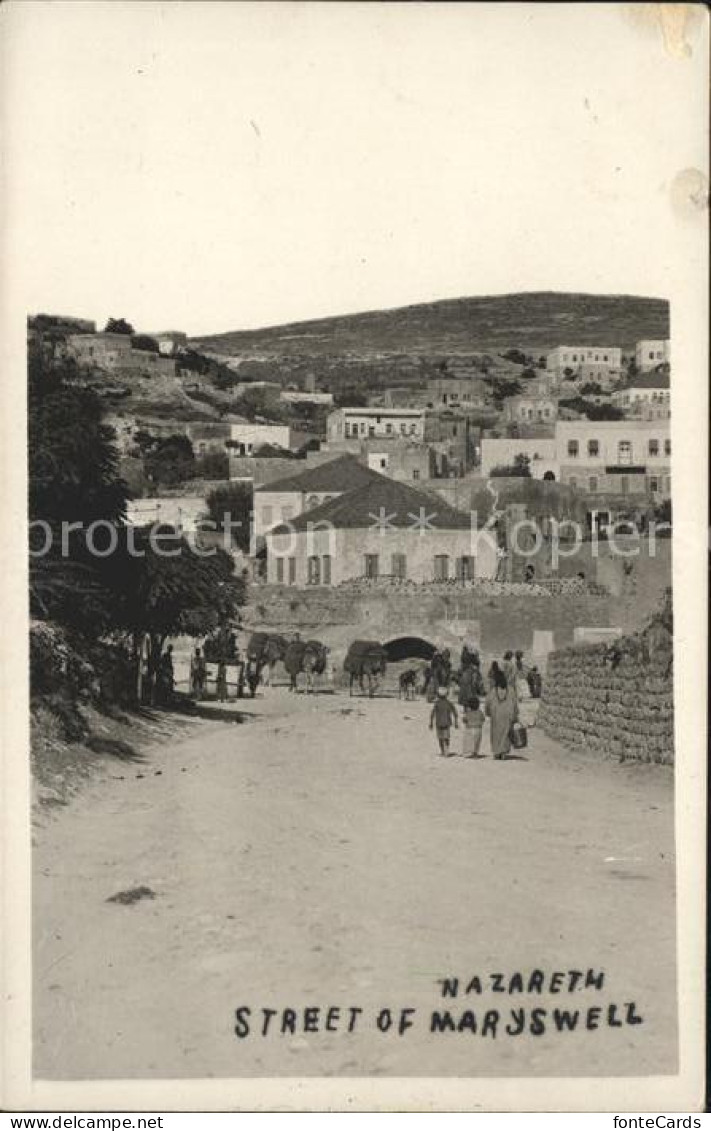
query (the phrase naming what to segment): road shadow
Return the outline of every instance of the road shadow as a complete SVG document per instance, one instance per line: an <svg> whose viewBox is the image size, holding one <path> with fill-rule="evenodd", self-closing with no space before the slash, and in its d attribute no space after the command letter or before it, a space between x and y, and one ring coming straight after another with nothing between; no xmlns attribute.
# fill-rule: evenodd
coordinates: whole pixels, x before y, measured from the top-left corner
<svg viewBox="0 0 711 1131"><path fill-rule="evenodd" d="M98 754L111 756L125 762L139 763L145 761L144 756L140 753L129 743L120 739L91 735L85 740L85 746L93 752Z"/></svg>

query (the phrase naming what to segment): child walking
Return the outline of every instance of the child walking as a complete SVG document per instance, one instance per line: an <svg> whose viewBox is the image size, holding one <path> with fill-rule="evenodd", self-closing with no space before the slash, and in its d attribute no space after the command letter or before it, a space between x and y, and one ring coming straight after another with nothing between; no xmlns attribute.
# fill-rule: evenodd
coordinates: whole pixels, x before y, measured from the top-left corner
<svg viewBox="0 0 711 1131"><path fill-rule="evenodd" d="M447 688L439 687L430 718L430 729L436 726L437 735L441 756L449 757L450 729L453 721L455 729L458 729L458 718L456 709L447 696Z"/></svg>

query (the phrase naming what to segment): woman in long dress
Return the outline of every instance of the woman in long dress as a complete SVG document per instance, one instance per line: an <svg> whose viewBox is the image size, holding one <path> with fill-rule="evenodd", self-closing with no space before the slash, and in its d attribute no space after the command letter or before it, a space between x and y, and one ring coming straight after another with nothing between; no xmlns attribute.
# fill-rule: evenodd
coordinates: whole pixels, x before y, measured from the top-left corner
<svg viewBox="0 0 711 1131"><path fill-rule="evenodd" d="M494 674L494 686L487 696L486 701L486 715L491 719L490 732L491 749L494 759L501 759L510 752L511 745L510 733L512 724L518 719L518 709L517 700L513 691L509 686L505 674L498 668Z"/></svg>

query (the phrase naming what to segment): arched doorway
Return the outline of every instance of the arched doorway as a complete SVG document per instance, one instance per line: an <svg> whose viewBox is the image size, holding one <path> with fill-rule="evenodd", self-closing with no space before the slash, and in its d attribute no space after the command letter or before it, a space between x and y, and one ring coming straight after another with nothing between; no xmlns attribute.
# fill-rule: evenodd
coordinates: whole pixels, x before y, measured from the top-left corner
<svg viewBox="0 0 711 1131"><path fill-rule="evenodd" d="M383 645L389 662L395 662L407 659L420 659L430 661L435 651L435 646L421 637L410 636L396 637Z"/></svg>
<svg viewBox="0 0 711 1131"><path fill-rule="evenodd" d="M543 476L543 481L555 481L555 476L554 472L550 471L546 471Z"/></svg>

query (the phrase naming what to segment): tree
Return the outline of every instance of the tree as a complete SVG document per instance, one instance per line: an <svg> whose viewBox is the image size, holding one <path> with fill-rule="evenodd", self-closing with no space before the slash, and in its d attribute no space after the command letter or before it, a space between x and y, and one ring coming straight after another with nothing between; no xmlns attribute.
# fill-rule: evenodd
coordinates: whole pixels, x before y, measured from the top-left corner
<svg viewBox="0 0 711 1131"><path fill-rule="evenodd" d="M73 371L63 363L50 365L40 351L32 350L29 355L28 378L29 515L31 525L30 593L32 614L42 618L51 618L79 632L99 632L109 613L110 597L101 586L96 557L87 550L86 531L95 523L118 527L124 520L129 491L118 471L119 459L113 429L104 424L102 403L93 391L64 383Z"/></svg>
<svg viewBox="0 0 711 1131"><path fill-rule="evenodd" d="M132 338L132 347L139 350L146 350L158 354L160 351L158 343L156 340L148 335L140 334L135 334Z"/></svg>
<svg viewBox="0 0 711 1131"><path fill-rule="evenodd" d="M157 438L147 450L145 460L145 469L147 477L155 483L164 486L173 486L195 476L195 458L192 444L189 438L178 433L165 438Z"/></svg>
<svg viewBox="0 0 711 1131"><path fill-rule="evenodd" d="M264 443L254 449L254 456L261 458L283 458L290 459L297 458L295 453L288 449L281 448L277 445L268 443Z"/></svg>
<svg viewBox="0 0 711 1131"><path fill-rule="evenodd" d="M514 458L514 467L518 470L520 475L524 477L530 477L530 457L524 453L518 453Z"/></svg>
<svg viewBox="0 0 711 1131"><path fill-rule="evenodd" d="M528 379L535 378L536 374L535 369L529 366L521 372L521 378Z"/></svg>
<svg viewBox="0 0 711 1131"><path fill-rule="evenodd" d="M114 627L130 636L137 683L140 674L138 667L147 645L149 683L154 690L164 646L169 637L185 635L195 638L206 636L222 626L236 621L246 596L244 580L234 574L234 558L217 546L207 555L204 550L198 554L184 537L165 527L162 532L143 528L132 532L132 544L126 537L120 552L105 560L106 585L114 594Z"/></svg>
<svg viewBox="0 0 711 1131"><path fill-rule="evenodd" d="M229 480L229 457L226 453L220 452L209 452L195 460L193 472L195 478L219 480Z"/></svg>
<svg viewBox="0 0 711 1131"><path fill-rule="evenodd" d="M527 355L518 349L513 348L508 350L502 355L505 359L517 364L526 366L528 360Z"/></svg>
<svg viewBox="0 0 711 1131"><path fill-rule="evenodd" d="M334 394L334 406L338 408L345 407L366 407L368 403L368 398L365 391L356 387L351 387Z"/></svg>
<svg viewBox="0 0 711 1131"><path fill-rule="evenodd" d="M515 379L494 378L491 383L492 391L494 400L499 406L502 401L509 397L518 395L522 391L522 387L519 381Z"/></svg>
<svg viewBox="0 0 711 1131"><path fill-rule="evenodd" d="M251 482L233 482L225 486L217 488L210 492L207 499L207 504L210 520L214 522L217 530L224 531L226 521L232 534L233 541L244 553L250 550L250 535L254 494Z"/></svg>
<svg viewBox="0 0 711 1131"><path fill-rule="evenodd" d="M134 328L129 322L122 318L116 319L110 317L107 322L103 332L110 333L130 335L134 335Z"/></svg>

